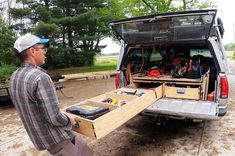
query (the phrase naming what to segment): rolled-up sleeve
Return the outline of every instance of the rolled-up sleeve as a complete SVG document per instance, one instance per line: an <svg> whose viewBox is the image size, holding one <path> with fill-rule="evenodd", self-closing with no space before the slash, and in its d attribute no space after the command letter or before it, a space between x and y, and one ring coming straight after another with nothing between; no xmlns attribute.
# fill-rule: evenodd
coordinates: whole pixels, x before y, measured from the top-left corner
<svg viewBox="0 0 235 156"><path fill-rule="evenodd" d="M71 123L70 122L69 118L63 114L60 110L58 105L59 103L54 85L54 84L48 74L42 74L37 80L35 83L37 83L36 86L37 86L36 90L36 94L39 106L38 104L39 109L40 107L40 112L42 116L45 120L53 126L66 126Z"/></svg>

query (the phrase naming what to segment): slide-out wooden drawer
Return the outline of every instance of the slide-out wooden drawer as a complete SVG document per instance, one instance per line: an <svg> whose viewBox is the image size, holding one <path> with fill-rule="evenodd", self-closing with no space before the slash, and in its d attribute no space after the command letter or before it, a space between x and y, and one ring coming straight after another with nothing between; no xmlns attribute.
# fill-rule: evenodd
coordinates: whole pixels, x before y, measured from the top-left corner
<svg viewBox="0 0 235 156"><path fill-rule="evenodd" d="M73 130L89 137L96 138L100 138L106 135L120 126L136 115L142 111L158 99L162 97L162 86L160 86L153 90L137 89L123 88L112 91L93 98L85 100L85 101L75 104L75 105L86 104L93 104L97 106L105 106L109 107L109 112L93 120L88 119L72 114L71 115L75 116L77 121L79 122L80 127L78 128L74 127ZM120 100L125 100L127 103L124 105L120 106L116 106L112 104L101 102L99 102L100 100L105 98L108 98ZM120 92L137 93L143 92L144 93L140 96L129 94L119 94Z"/></svg>
<svg viewBox="0 0 235 156"><path fill-rule="evenodd" d="M199 100L200 98L200 87L191 88L183 87L177 87L169 86L165 85L164 88L165 97L172 98L190 99Z"/></svg>

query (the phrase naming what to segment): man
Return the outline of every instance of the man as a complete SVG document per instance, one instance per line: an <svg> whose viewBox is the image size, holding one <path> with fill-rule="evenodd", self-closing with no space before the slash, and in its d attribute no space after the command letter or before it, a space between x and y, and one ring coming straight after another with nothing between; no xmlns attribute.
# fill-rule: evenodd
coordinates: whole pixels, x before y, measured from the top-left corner
<svg viewBox="0 0 235 156"><path fill-rule="evenodd" d="M21 67L16 70L12 75L10 82L10 95L13 102L18 112L26 130L29 136L35 147L39 150L48 150L52 155L69 156L88 156L93 155L92 150L79 138L73 134L71 130L73 125L77 124L76 123L75 119L61 112L58 106L58 100L53 82L47 73L41 68L39 66L45 64L45 55L47 51L45 45L50 40L46 39L41 39L33 34L27 34L20 37L15 41L14 48L16 52L16 56L20 59Z"/></svg>

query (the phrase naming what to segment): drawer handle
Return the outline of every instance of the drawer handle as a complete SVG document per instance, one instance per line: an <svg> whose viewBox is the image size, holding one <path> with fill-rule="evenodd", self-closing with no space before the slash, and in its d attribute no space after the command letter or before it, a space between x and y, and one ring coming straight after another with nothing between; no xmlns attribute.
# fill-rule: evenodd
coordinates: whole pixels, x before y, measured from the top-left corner
<svg viewBox="0 0 235 156"><path fill-rule="evenodd" d="M185 89L181 88L177 88L176 90L177 94L185 94Z"/></svg>

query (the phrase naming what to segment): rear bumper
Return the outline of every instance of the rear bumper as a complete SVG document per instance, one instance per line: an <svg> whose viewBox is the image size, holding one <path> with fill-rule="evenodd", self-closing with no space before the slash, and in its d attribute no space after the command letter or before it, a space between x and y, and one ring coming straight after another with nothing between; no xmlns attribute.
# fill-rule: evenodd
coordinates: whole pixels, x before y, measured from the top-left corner
<svg viewBox="0 0 235 156"><path fill-rule="evenodd" d="M227 112L227 105L228 99L227 98L225 99L219 99L218 110L218 115L219 117L223 117Z"/></svg>
<svg viewBox="0 0 235 156"><path fill-rule="evenodd" d="M218 107L218 103L215 102L205 101L190 100L176 99L162 98L154 103L143 111L142 114L144 115L153 116L157 117L158 116L170 118L185 119L189 119L210 120L219 120L221 116L223 116L225 112L226 115L226 109L223 107Z"/></svg>
<svg viewBox="0 0 235 156"><path fill-rule="evenodd" d="M219 106L218 111L219 109L218 114L218 116L221 117L225 116L227 112L227 106Z"/></svg>

